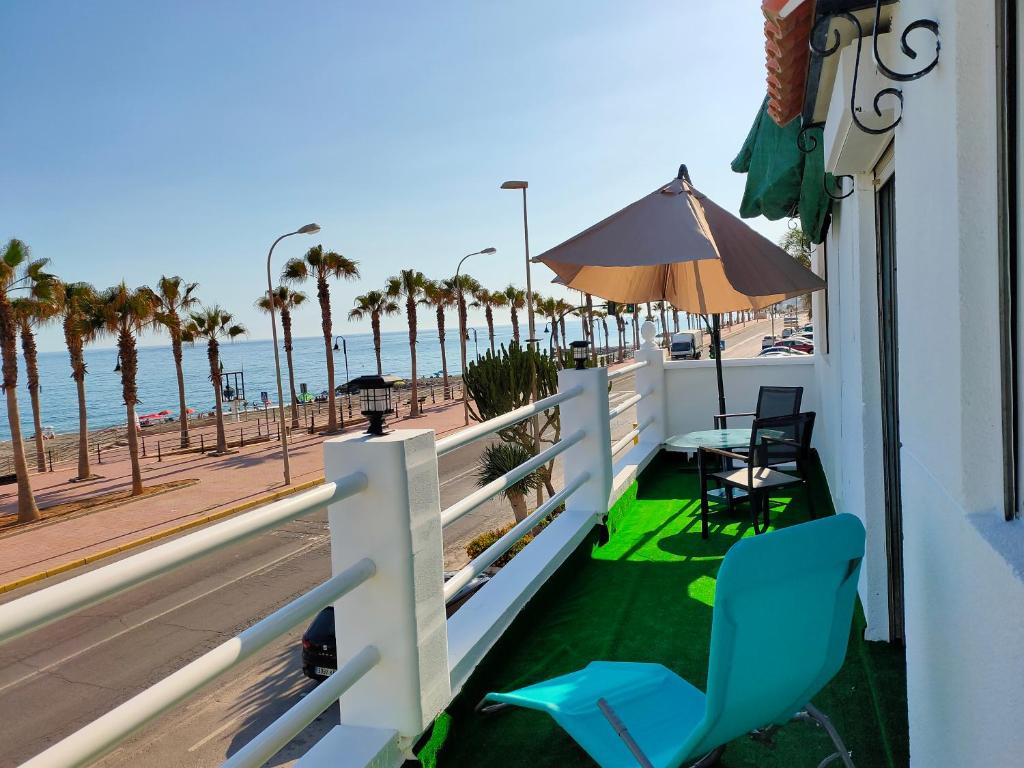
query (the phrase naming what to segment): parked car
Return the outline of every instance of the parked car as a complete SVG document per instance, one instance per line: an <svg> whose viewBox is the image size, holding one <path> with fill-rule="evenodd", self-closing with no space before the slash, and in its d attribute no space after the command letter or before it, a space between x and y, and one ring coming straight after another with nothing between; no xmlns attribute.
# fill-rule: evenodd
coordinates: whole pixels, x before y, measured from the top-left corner
<svg viewBox="0 0 1024 768"><path fill-rule="evenodd" d="M360 389L357 382L353 380L340 385L335 388L336 395L353 394L351 395L359 394Z"/></svg>
<svg viewBox="0 0 1024 768"><path fill-rule="evenodd" d="M320 611L303 634L301 642L302 646L301 658L303 675L319 682L327 678L337 670L337 652L333 606L328 606ZM490 579L489 575L481 574L460 589L445 606L449 617ZM444 576L445 582L453 576L455 572L446 572Z"/></svg>
<svg viewBox="0 0 1024 768"><path fill-rule="evenodd" d="M761 349L765 350L775 345L775 336L767 335L762 338L761 345Z"/></svg>
<svg viewBox="0 0 1024 768"><path fill-rule="evenodd" d="M777 345L763 350L759 353L758 357L770 357L791 356L795 355L802 356L809 354L808 352L800 351L788 346Z"/></svg>
<svg viewBox="0 0 1024 768"><path fill-rule="evenodd" d="M813 353L814 349L813 343L810 343L805 340L793 337L780 340L777 345L809 354Z"/></svg>
<svg viewBox="0 0 1024 768"><path fill-rule="evenodd" d="M814 328L813 324L804 325L800 331L808 335L813 335Z"/></svg>
<svg viewBox="0 0 1024 768"><path fill-rule="evenodd" d="M787 327L783 329L781 334L781 338L785 339L793 335L794 333L793 329Z"/></svg>

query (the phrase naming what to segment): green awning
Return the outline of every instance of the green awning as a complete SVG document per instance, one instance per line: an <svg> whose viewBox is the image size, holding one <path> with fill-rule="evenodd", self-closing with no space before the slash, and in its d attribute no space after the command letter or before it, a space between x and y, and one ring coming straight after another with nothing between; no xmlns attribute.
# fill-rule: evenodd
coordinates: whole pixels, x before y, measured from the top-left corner
<svg viewBox="0 0 1024 768"><path fill-rule="evenodd" d="M780 128L767 113L768 101L766 97L739 153L731 165L733 171L748 174L739 214L744 218L763 216L771 220L800 216L801 227L815 243L822 243L830 222L831 200L825 192L822 129L812 128L805 136L805 144L815 146L811 153L803 153L796 144L802 121L795 120Z"/></svg>

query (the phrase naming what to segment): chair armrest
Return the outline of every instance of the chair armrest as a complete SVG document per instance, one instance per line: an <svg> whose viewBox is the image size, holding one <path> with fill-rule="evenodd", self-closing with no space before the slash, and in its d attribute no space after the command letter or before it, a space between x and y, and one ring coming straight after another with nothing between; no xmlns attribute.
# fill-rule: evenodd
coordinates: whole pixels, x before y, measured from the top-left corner
<svg viewBox="0 0 1024 768"><path fill-rule="evenodd" d="M756 412L745 412L743 413L730 413L716 414L714 417L715 429L720 428L719 425L726 419L732 417L755 416Z"/></svg>
<svg viewBox="0 0 1024 768"><path fill-rule="evenodd" d="M750 458L748 456L718 448L703 446L698 446L698 453L711 453L743 462L747 462Z"/></svg>

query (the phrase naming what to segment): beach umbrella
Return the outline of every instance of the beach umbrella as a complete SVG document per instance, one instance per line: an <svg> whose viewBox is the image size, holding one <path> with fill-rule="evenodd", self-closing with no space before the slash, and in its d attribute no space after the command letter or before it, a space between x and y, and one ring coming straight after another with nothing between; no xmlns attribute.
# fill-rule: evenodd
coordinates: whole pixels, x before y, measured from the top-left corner
<svg viewBox="0 0 1024 768"><path fill-rule="evenodd" d="M825 282L783 250L693 187L685 166L680 166L677 178L532 260L547 265L564 285L613 301L638 304L650 301L666 301L686 312L712 317L711 332L715 355L720 410L725 413L724 385L722 376L719 315L728 312L760 309L825 287Z"/></svg>

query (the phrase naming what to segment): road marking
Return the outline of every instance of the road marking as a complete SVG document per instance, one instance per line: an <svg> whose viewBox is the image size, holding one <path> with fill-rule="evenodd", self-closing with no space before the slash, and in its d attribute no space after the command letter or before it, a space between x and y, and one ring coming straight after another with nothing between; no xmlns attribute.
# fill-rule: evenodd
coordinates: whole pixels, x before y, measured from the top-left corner
<svg viewBox="0 0 1024 768"><path fill-rule="evenodd" d="M477 472L478 468L474 466L458 474L448 478L440 482L440 486L442 487L450 483L460 479L470 474Z"/></svg>
<svg viewBox="0 0 1024 768"><path fill-rule="evenodd" d="M124 635L142 627L190 604L207 597L224 588L276 566L289 559L319 545L328 539L328 535L323 535L321 540L306 544L290 552L209 590L173 606L145 620L76 651L56 661L52 662L0 687L0 693L28 681Z"/></svg>
<svg viewBox="0 0 1024 768"><path fill-rule="evenodd" d="M229 721L200 740L190 747L187 751L191 753L195 751L228 729L236 724L237 720L229 720Z"/></svg>

